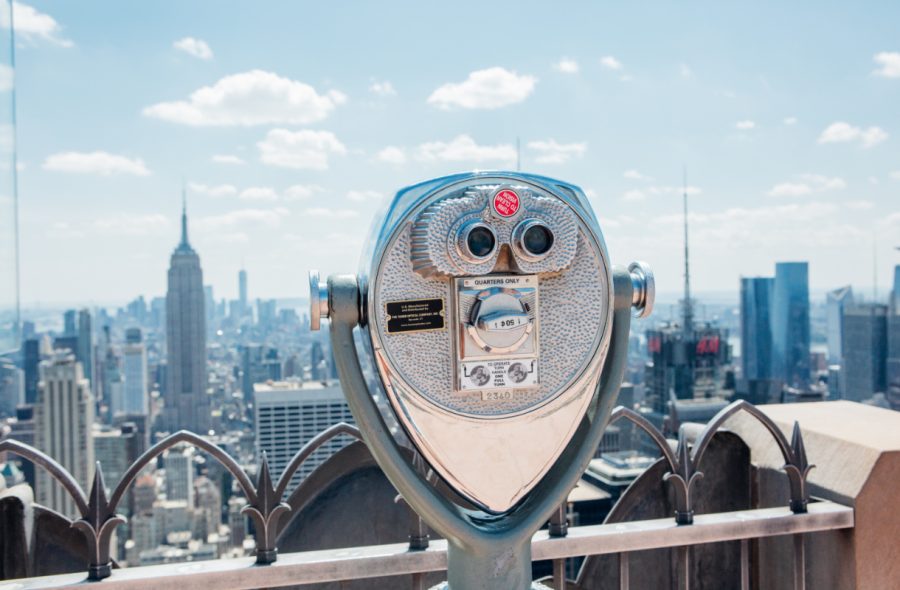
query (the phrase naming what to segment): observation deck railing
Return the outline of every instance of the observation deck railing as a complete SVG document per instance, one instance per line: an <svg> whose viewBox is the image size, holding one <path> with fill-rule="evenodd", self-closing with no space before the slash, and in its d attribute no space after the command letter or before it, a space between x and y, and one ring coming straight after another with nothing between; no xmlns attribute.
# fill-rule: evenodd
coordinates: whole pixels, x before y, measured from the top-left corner
<svg viewBox="0 0 900 590"><path fill-rule="evenodd" d="M442 540L428 540L422 520L411 522L409 543L278 554L276 540L279 519L291 511L284 496L291 478L316 449L336 436L345 435L362 440L357 428L341 423L322 432L296 453L276 482L272 479L264 453L255 484L243 468L220 447L195 434L180 430L151 447L126 471L107 499L101 466L98 462L90 494L86 494L75 479L55 460L35 448L13 440L0 441L0 452L8 451L33 462L59 482L74 501L82 517L71 524L84 534L90 557L87 574L67 574L0 582L0 590L26 590L95 584L100 579L104 589L158 588L169 582L185 583L195 590L205 589L279 587L409 574L412 588L424 588L424 574L447 569L446 543ZM619 555L619 588L629 589L629 555L636 551L675 547L678 565L677 587L689 589L692 577L692 547L699 544L740 541L741 590L750 589L750 539L792 535L794 589L806 588L805 535L854 527L854 510L829 501L810 501L806 480L812 466L808 463L799 425L795 422L791 442L770 418L746 401L736 401L722 410L710 421L692 444L687 443L683 428L674 451L661 432L637 412L621 407L614 409L610 423L626 419L645 432L659 448L668 468L664 478L674 489L675 518L568 527L563 506L551 518L548 529L536 533L531 544L534 561L553 560L553 588L565 588L565 559L575 557L612 554ZM256 557L113 569L109 549L115 528L127 521L117 510L129 486L149 463L173 446L188 443L205 451L233 475L249 503L243 510L255 523ZM698 468L713 436L729 417L744 411L765 427L781 451L791 491L785 507L695 515L692 495L704 475Z"/></svg>

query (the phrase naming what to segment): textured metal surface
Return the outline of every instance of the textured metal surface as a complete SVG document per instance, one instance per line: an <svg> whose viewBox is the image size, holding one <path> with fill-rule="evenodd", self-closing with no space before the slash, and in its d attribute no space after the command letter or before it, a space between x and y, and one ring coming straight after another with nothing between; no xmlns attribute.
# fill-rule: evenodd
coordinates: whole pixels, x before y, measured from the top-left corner
<svg viewBox="0 0 900 590"><path fill-rule="evenodd" d="M119 569L101 583L104 590L134 590L155 589L175 583L197 590L246 589L279 587L445 570L447 566L447 542L435 539L426 551L409 551L407 543L283 554L275 564L258 568L253 558L246 558ZM853 508L829 502L811 503L807 513L795 514L784 508L775 508L700 515L692 526L679 526L667 519L568 528L570 533L564 538L551 538L545 530L532 538L532 555L534 559L544 560L603 554L619 554L625 556L628 552L652 549L854 528ZM30 590L67 587L97 587L96 583L85 580L83 573L0 582L2 590Z"/></svg>
<svg viewBox="0 0 900 590"><path fill-rule="evenodd" d="M359 280L370 342L358 352L365 356L371 349L385 392L408 436L438 474L469 500L491 512L504 512L520 501L560 456L591 401L608 346L612 309L611 271L600 230L583 194L573 186L562 192L556 183L525 175L494 173L438 182L412 200L401 190L390 210L404 209L405 218L389 214L387 223L376 227L375 247L362 263L374 273ZM476 346L462 326L471 319L458 311L450 277L464 274L480 276L535 274L538 278L537 305L531 325L540 327L540 344L536 363L527 365L536 377L521 388L503 383L504 394L486 395L498 385L493 379L480 389L467 381L463 389L459 353L463 344ZM392 333L387 329L389 303L441 299L448 314L445 329ZM458 227L474 220L491 225L501 245L495 256L481 264L461 258L455 244ZM525 260L509 247L514 227L526 219L538 219L554 231L554 244L542 260ZM521 208L508 219L495 215L488 198L500 186L513 187L520 196ZM509 350L509 360L524 352ZM499 348L494 359L506 360Z"/></svg>
<svg viewBox="0 0 900 590"><path fill-rule="evenodd" d="M483 401L479 391L463 392L454 389L453 340L452 327L456 325L456 313L450 304L452 289L450 280L426 279L408 270L408 229L403 231L386 255L381 272L385 276L402 277L402 280L378 281L375 296L375 321L371 328L378 331L376 350L383 362L379 365L395 389L420 393L436 405L451 412L484 417L503 416L532 409L556 395L582 373L601 347L608 322L610 293L608 284L603 278L607 272L602 258L591 248L583 235L578 238L578 257L564 275L541 275L538 317L541 324L540 387L517 398ZM431 298L444 298L449 316L446 330L411 333L387 334L387 302ZM576 300L571 293L580 293Z"/></svg>

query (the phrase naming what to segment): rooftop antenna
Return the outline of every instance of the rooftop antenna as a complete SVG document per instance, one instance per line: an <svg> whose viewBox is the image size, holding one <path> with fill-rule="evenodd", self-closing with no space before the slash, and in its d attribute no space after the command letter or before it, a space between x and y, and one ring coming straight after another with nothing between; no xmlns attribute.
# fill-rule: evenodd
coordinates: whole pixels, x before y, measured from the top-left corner
<svg viewBox="0 0 900 590"><path fill-rule="evenodd" d="M181 242L184 246L188 244L187 222L186 205L186 190L184 178L182 180L182 217L181 221L182 227L182 238Z"/></svg>
<svg viewBox="0 0 900 590"><path fill-rule="evenodd" d="M516 170L521 172L521 152L520 139L517 135L516 142L516 150L517 154L516 161Z"/></svg>
<svg viewBox="0 0 900 590"><path fill-rule="evenodd" d="M693 328L693 312L690 289L689 253L688 234L688 201L687 180L686 165L683 168L683 203L684 225L684 296L683 319L683 330L686 335L691 335Z"/></svg>

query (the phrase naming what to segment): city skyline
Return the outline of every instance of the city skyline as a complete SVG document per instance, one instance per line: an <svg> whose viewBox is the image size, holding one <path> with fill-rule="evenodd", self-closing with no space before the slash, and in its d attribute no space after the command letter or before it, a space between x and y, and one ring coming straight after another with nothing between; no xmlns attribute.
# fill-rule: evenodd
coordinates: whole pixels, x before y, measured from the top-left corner
<svg viewBox="0 0 900 590"><path fill-rule="evenodd" d="M851 283L859 293L872 292L873 254L877 256L882 294L889 286L900 220L896 207L900 173L896 134L900 128L900 52L892 26L897 6L871 11L816 5L817 20L810 24L803 7L772 5L765 11L708 5L697 20L674 32L670 24L688 8L659 5L641 12L642 28L615 26L637 16L629 7L577 7L566 13L543 7L541 19L494 5L478 10L522 39L541 38L542 43L496 43L493 30L470 31L454 52L445 52L414 24L439 9L356 6L360 19L340 20L330 7L275 6L211 9L211 4L136 6L124 17L106 3L87 11L39 1L28 5L46 18L18 22L18 68L22 304L105 303L164 293L167 246L177 239L178 190L185 180L196 225L195 244L217 297L237 298L236 270L249 269L251 297L305 297L305 273L316 250L323 274L354 271L363 237L382 198L420 179L472 168L515 168L520 138L522 169L558 177L587 188L617 263L621 252L653 263L661 294L680 291L680 190L682 166L687 166L691 214L694 291L738 293L739 277L763 275L777 260L808 260L813 294ZM265 27L276 17L306 24L304 35ZM446 18L447 28L464 31L464 9ZM375 32L366 25L378 10L386 24ZM837 35L846 28L867 35Z"/></svg>

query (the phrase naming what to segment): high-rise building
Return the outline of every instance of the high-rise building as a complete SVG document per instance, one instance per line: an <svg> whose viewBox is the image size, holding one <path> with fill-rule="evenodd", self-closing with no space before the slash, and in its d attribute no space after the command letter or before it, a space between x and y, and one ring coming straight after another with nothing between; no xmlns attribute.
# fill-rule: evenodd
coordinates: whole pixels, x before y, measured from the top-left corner
<svg viewBox="0 0 900 590"><path fill-rule="evenodd" d="M133 429L129 431L104 425L94 424L93 429L93 439L95 460L99 462L102 468L107 491L115 487L121 478L130 466L138 457L134 454L135 446L133 438L137 435Z"/></svg>
<svg viewBox="0 0 900 590"><path fill-rule="evenodd" d="M775 279L766 277L741 278L741 355L743 378L749 380L768 380L773 378L772 353L772 320L771 316Z"/></svg>
<svg viewBox="0 0 900 590"><path fill-rule="evenodd" d="M282 380L282 368L278 350L264 345L250 344L241 347L241 381L242 389L245 399L249 400L253 394L255 384L264 382Z"/></svg>
<svg viewBox="0 0 900 590"><path fill-rule="evenodd" d="M164 427L170 431L186 428L202 435L209 431L210 415L207 387L205 305L202 271L199 257L189 243L186 209L183 209L181 242L172 254L168 276L168 287L166 301L166 332L167 336L168 380L165 396Z"/></svg>
<svg viewBox="0 0 900 590"><path fill-rule="evenodd" d="M94 467L93 423L94 419L94 403L88 381L84 377L81 365L71 353L59 352L41 363L38 399L35 409L35 442L37 447L60 463L78 482L84 490L89 490ZM76 515L76 508L71 498L44 470L37 470L36 490L38 503L70 517Z"/></svg>
<svg viewBox="0 0 900 590"><path fill-rule="evenodd" d="M828 363L841 365L843 333L843 314L845 309L853 304L853 298L852 287L848 285L826 293L826 320Z"/></svg>
<svg viewBox="0 0 900 590"><path fill-rule="evenodd" d="M245 269L241 269L238 274L239 288L239 293L240 315L246 315L248 311L248 277Z"/></svg>
<svg viewBox="0 0 900 590"><path fill-rule="evenodd" d="M85 378L87 378L93 387L94 381L94 348L91 323L91 316L88 309L81 309L78 314L77 348L75 352L77 361L81 363L84 371Z"/></svg>
<svg viewBox="0 0 900 590"><path fill-rule="evenodd" d="M24 378L23 373L15 364L11 359L0 357L0 417L11 417L15 416L17 406L22 403L24 395Z"/></svg>
<svg viewBox="0 0 900 590"><path fill-rule="evenodd" d="M26 404L36 404L39 378L39 364L41 359L40 346L40 340L37 338L29 338L24 341L23 348L24 393Z"/></svg>
<svg viewBox="0 0 900 590"><path fill-rule="evenodd" d="M772 330L776 374L783 379L788 386L799 387L807 385L810 379L810 312L807 262L780 262L776 264Z"/></svg>
<svg viewBox="0 0 900 590"><path fill-rule="evenodd" d="M123 354L124 378L125 376L123 412L127 414L149 414L147 358L140 328L128 328L126 332L126 339Z"/></svg>
<svg viewBox="0 0 900 590"><path fill-rule="evenodd" d="M274 299L265 300L261 299L257 299L257 313L258 323L261 328L266 331L270 330L274 327L277 313L277 301Z"/></svg>
<svg viewBox="0 0 900 590"><path fill-rule="evenodd" d="M66 336L76 336L77 332L76 309L65 310L63 317L64 321L64 327L63 334Z"/></svg>
<svg viewBox="0 0 900 590"><path fill-rule="evenodd" d="M211 534L216 533L221 522L222 510L222 501L221 494L216 484L206 476L200 476L194 480L194 495L195 499L194 512L194 537L205 541Z"/></svg>
<svg viewBox="0 0 900 590"><path fill-rule="evenodd" d="M896 313L900 314L900 264L896 264L894 268L893 286L891 294L891 300L890 304Z"/></svg>
<svg viewBox="0 0 900 590"><path fill-rule="evenodd" d="M275 478L281 473L295 453L312 438L327 428L339 422L355 423L339 383L302 382L284 381L254 384L255 438L256 449L259 456L266 452L271 472ZM300 468L288 487L287 495L315 468L352 440L344 436L339 436L322 445Z"/></svg>
<svg viewBox="0 0 900 590"><path fill-rule="evenodd" d="M887 401L894 410L900 411L900 305L897 305L888 311L887 332L887 352L886 369L887 389L886 393Z"/></svg>
<svg viewBox="0 0 900 590"><path fill-rule="evenodd" d="M194 468L193 463L194 447L173 448L165 452L163 456L163 462L165 470L166 496L168 500L185 500L190 508L194 506Z"/></svg>
<svg viewBox="0 0 900 590"><path fill-rule="evenodd" d="M851 306L845 309L843 319L843 381L845 398L856 401L862 401L870 398L876 393L885 393L887 382L886 376L887 356L887 333L888 307L882 304L871 303Z"/></svg>

